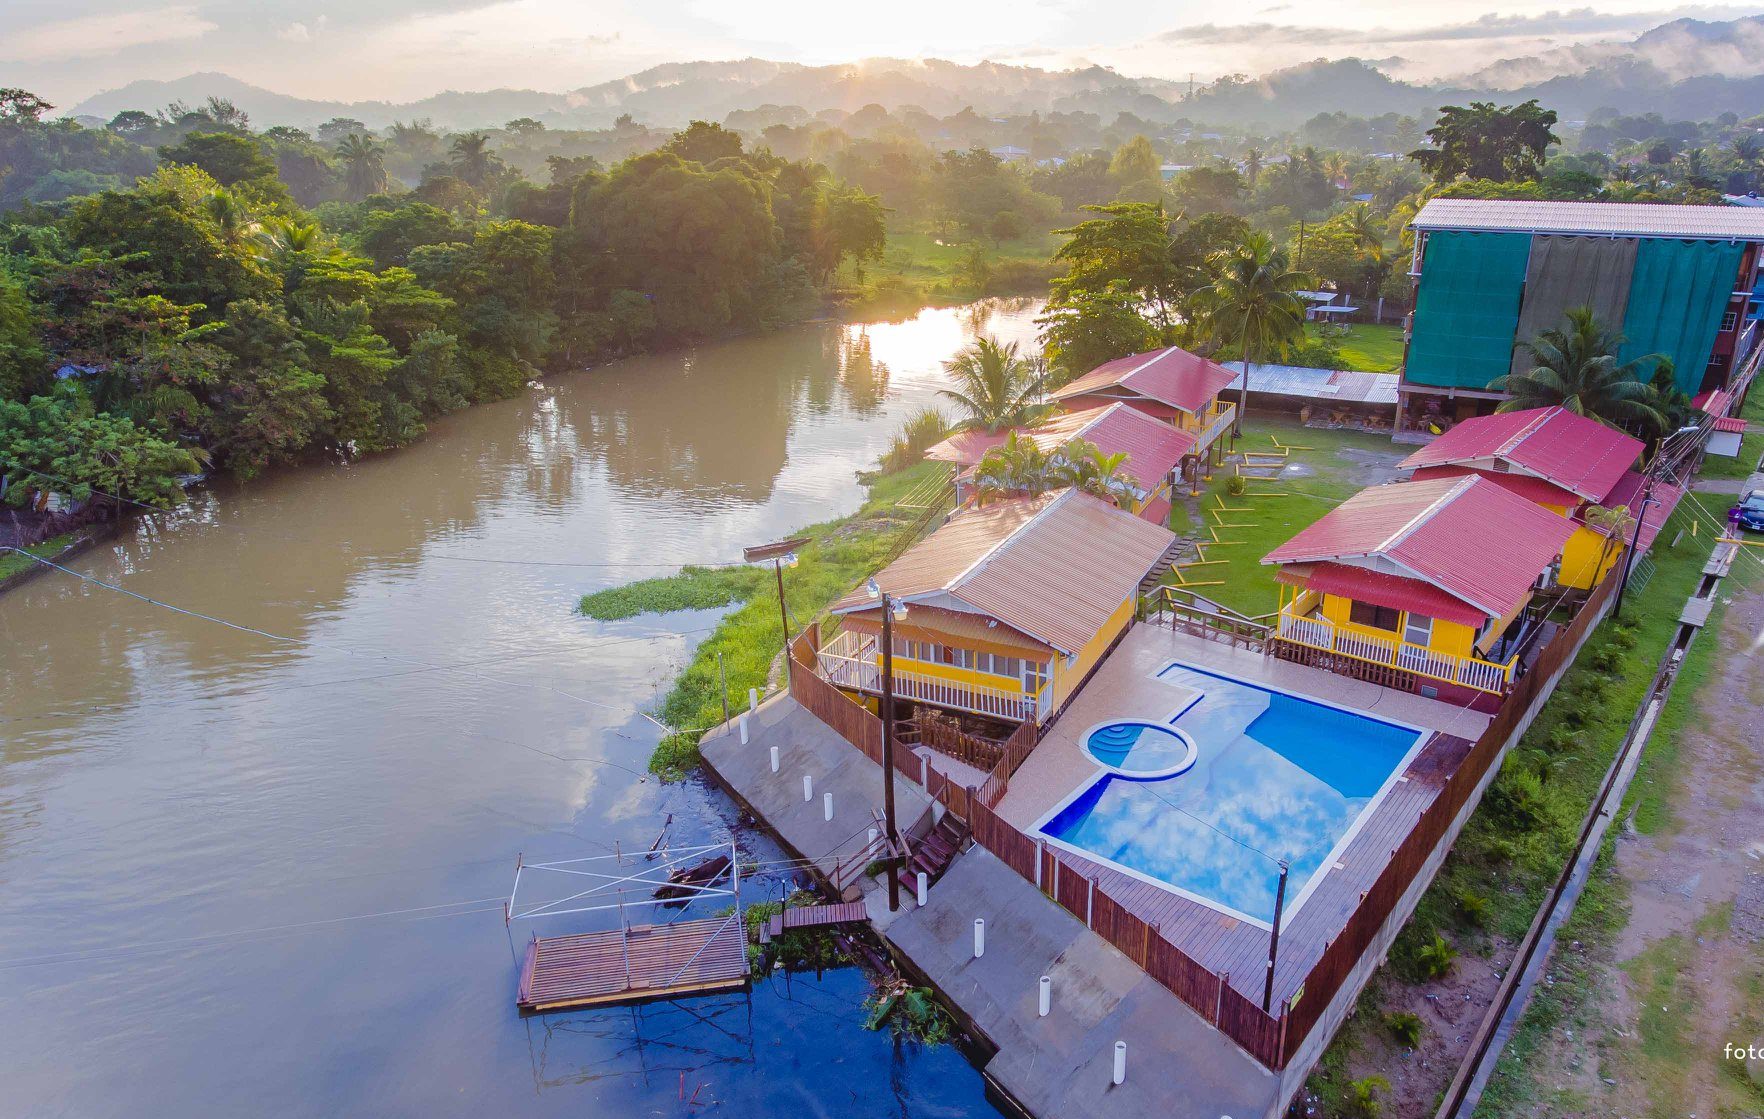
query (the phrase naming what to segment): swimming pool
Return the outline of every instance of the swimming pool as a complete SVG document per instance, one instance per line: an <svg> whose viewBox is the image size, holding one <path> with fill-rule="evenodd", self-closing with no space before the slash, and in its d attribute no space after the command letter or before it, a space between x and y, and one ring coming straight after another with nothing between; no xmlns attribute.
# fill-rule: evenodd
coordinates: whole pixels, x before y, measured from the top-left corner
<svg viewBox="0 0 1764 1119"><path fill-rule="evenodd" d="M1426 731L1174 662L1157 673L1158 678L1181 689L1182 703L1165 722L1195 745L1193 765L1175 774L1140 775L1128 764L1144 740L1153 747L1144 769L1170 754L1162 738L1121 730L1091 742L1100 732L1146 722L1122 719L1091 729L1083 747L1106 768L1045 817L1037 828L1050 842L1266 928L1272 923L1280 857L1290 864L1283 925L1309 895L1323 867L1330 865L1428 736ZM1109 746L1122 747L1120 761L1107 761Z"/></svg>

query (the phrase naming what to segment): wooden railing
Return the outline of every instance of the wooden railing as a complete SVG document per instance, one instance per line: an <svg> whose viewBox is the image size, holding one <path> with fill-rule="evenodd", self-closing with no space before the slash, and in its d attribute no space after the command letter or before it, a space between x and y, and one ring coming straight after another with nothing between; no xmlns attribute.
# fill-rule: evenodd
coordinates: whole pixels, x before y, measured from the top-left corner
<svg viewBox="0 0 1764 1119"><path fill-rule="evenodd" d="M1276 639L1378 665L1393 667L1420 677L1461 685L1496 695L1502 695L1510 688L1518 658L1514 657L1504 664L1478 658L1441 653L1394 637L1383 637L1345 628L1324 618L1300 616L1283 609L1277 616Z"/></svg>
<svg viewBox="0 0 1764 1119"><path fill-rule="evenodd" d="M990 771L1002 757L1004 746L995 741L964 732L949 719L939 717L928 711L921 710L916 713L912 722L921 744L939 753L984 771Z"/></svg>
<svg viewBox="0 0 1764 1119"><path fill-rule="evenodd" d="M1019 689L996 688L914 671L910 662L896 657L893 663L893 692L899 697L937 706L1011 720L1033 719L1046 701L1047 687L1038 695L1027 695ZM847 629L818 651L817 661L820 673L829 681L840 687L879 694L881 690L881 670L877 662L876 639Z"/></svg>
<svg viewBox="0 0 1764 1119"><path fill-rule="evenodd" d="M1218 439L1233 423L1236 413L1236 405L1227 402L1215 400L1208 410L1199 415L1192 424L1181 425L1181 429L1194 437L1197 451L1206 448Z"/></svg>
<svg viewBox="0 0 1764 1119"><path fill-rule="evenodd" d="M1185 631L1198 636L1256 649L1262 648L1271 631L1274 615L1247 616L1191 590L1173 586L1159 586L1141 599L1141 614L1146 620Z"/></svg>

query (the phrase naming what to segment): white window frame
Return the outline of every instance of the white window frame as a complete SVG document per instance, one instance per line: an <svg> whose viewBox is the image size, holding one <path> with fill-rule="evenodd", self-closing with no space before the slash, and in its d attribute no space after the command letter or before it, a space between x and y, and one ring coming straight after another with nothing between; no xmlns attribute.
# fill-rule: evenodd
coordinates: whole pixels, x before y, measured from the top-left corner
<svg viewBox="0 0 1764 1119"><path fill-rule="evenodd" d="M1435 619L1427 616L1415 614L1411 612L1405 612L1403 621L1402 638L1405 643L1422 647L1430 647ZM1421 628L1422 640L1415 640L1412 635L1418 622L1422 623Z"/></svg>

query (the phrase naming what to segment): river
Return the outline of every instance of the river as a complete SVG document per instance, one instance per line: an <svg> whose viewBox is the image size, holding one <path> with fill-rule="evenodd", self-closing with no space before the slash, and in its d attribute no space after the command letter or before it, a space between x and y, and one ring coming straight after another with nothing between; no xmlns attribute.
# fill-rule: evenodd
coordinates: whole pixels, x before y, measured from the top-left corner
<svg viewBox="0 0 1764 1119"><path fill-rule="evenodd" d="M739 559L740 549L858 507L857 471L874 463L903 417L947 383L939 364L978 332L1028 341L1036 304L992 301L889 323L815 324L549 379L520 397L443 418L417 446L346 465L308 467L208 489L182 510L151 516L70 566L152 602L54 571L0 598L0 1115L679 1115L687 1113L935 1116L990 1113L978 1074L952 1046L926 1048L861 1028L866 979L859 969L759 979L751 993L530 1018L515 1012L516 952L535 929L502 918L515 864L648 848L671 813L673 845L725 840L737 817L727 799L700 780L663 785L643 772L660 730L644 716L718 615L712 610L597 624L572 612L580 594L693 562ZM742 830L738 841L754 859L777 857L761 836ZM587 918L553 918L541 935L581 930Z"/></svg>

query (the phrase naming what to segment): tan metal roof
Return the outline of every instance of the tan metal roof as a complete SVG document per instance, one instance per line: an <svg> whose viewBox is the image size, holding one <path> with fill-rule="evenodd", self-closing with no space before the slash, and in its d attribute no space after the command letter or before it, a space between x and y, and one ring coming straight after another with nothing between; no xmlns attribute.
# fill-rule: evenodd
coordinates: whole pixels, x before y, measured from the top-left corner
<svg viewBox="0 0 1764 1119"><path fill-rule="evenodd" d="M1005 501L957 517L908 550L875 577L884 590L909 601L933 601L944 595L1071 656L1100 632L1109 617L1135 594L1139 583L1175 538L1171 532L1090 495L1067 489L1056 494ZM834 604L833 611L844 614L872 609L874 603L861 588Z"/></svg>
<svg viewBox="0 0 1764 1119"><path fill-rule="evenodd" d="M1691 205L1434 198L1426 203L1410 224L1417 230L1452 230L1630 237L1652 237L1764 241L1764 210L1724 205Z"/></svg>
<svg viewBox="0 0 1764 1119"><path fill-rule="evenodd" d="M1044 660L1052 653L1051 647L993 619L976 614L921 605L909 608L907 621L893 623L892 631L899 639L930 641L952 638L959 640L965 647ZM880 632L880 608L843 615L843 628L869 634Z"/></svg>

